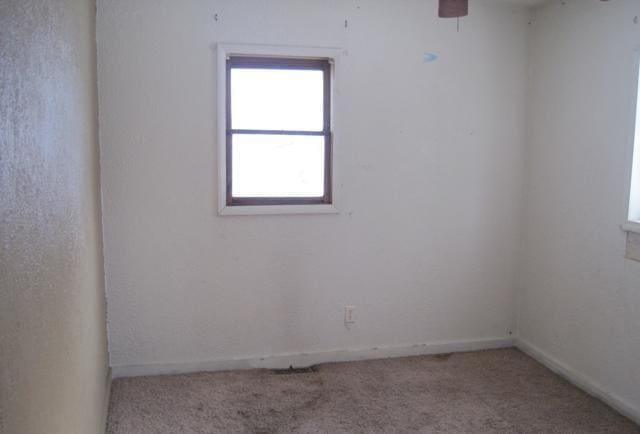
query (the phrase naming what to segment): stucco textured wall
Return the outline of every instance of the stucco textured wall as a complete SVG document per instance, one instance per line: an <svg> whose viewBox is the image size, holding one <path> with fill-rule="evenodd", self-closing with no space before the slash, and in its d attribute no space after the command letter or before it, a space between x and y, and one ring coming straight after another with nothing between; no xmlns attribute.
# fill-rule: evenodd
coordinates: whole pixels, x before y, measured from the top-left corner
<svg viewBox="0 0 640 434"><path fill-rule="evenodd" d="M526 204L522 266L520 337L546 354L571 367L579 375L625 404L630 411L640 416L640 263L625 258L625 235L620 226L627 218L627 192L631 162L631 136L634 128L632 110L636 95L634 91L640 36L640 24L634 23L634 17L640 14L640 3L634 0L603 2L596 0L575 0L552 3L535 10L532 18L530 135L527 156Z"/></svg>
<svg viewBox="0 0 640 434"><path fill-rule="evenodd" d="M456 21L437 19L437 1L250 0L104 0L98 2L98 56L102 166L110 351L112 365L190 362L281 354L503 337L515 330L516 276L525 130L528 11L525 6L493 1L474 1L472 12L456 32ZM338 47L344 49L337 87L341 104L336 115L336 152L340 175L341 214L333 215L223 217L217 215L215 54L211 47L219 42ZM356 305L356 324L348 331L343 324L343 306ZM424 62L425 51L440 55L436 62Z"/></svg>
<svg viewBox="0 0 640 434"><path fill-rule="evenodd" d="M0 432L8 434L87 434L102 432L107 367L99 184L95 50L95 3L88 0L2 0L0 8Z"/></svg>

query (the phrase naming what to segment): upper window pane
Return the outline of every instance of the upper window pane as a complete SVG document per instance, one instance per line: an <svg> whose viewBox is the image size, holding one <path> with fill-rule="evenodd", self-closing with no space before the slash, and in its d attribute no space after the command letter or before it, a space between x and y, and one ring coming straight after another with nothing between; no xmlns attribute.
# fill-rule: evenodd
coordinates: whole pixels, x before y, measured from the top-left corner
<svg viewBox="0 0 640 434"><path fill-rule="evenodd" d="M233 129L272 130L323 131L323 72L318 70L269 69L231 68L231 117Z"/></svg>

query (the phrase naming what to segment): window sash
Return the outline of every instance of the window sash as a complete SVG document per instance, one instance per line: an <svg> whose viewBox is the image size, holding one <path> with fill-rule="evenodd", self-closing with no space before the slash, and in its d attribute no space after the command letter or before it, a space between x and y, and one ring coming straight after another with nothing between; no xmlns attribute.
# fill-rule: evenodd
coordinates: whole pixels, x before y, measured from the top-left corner
<svg viewBox="0 0 640 434"><path fill-rule="evenodd" d="M331 62L327 59L234 56L227 58L226 66L226 206L284 205L332 204L332 146L331 117ZM232 174L233 155L232 150L234 134L303 135L324 136L324 195L319 197L233 197L232 188L233 183ZM239 129L232 129L231 114L231 72L233 68L254 69L268 69L319 70L323 72L323 131Z"/></svg>

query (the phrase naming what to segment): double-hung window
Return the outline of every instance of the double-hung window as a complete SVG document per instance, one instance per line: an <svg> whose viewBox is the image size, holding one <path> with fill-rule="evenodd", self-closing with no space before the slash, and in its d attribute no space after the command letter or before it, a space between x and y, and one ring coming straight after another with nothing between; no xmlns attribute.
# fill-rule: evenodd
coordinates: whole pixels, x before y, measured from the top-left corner
<svg viewBox="0 0 640 434"><path fill-rule="evenodd" d="M640 261L640 50L636 50L634 67L635 79L633 96L634 108L634 123L632 147L629 154L632 160L629 190L629 203L627 221L622 227L627 231L626 253L626 257L633 260Z"/></svg>
<svg viewBox="0 0 640 434"><path fill-rule="evenodd" d="M226 54L225 58L224 103L224 170L224 203L223 210L249 208L260 214L259 207L273 209L301 209L306 206L331 206L333 202L333 165L332 94L333 60L323 57L247 55Z"/></svg>
<svg viewBox="0 0 640 434"><path fill-rule="evenodd" d="M636 84L634 97L635 107L635 125L632 164L632 171L630 187L630 198L628 219L631 225L635 225L637 230L640 230L640 82L640 73L638 73L638 63L636 63Z"/></svg>

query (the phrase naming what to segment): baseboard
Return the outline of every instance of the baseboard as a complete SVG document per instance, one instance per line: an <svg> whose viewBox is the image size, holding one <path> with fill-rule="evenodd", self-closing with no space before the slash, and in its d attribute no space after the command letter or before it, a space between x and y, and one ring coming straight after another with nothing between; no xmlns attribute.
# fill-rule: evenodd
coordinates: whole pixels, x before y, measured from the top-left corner
<svg viewBox="0 0 640 434"><path fill-rule="evenodd" d="M260 368L271 369L282 369L290 367L306 367L321 363L355 361L398 357L472 351L511 347L515 344L512 337L497 338L457 341L452 341L400 346L387 346L363 349L325 351L294 354L283 354L250 358L244 358L176 363L159 363L135 365L118 365L112 367L113 378L174 374L208 371L217 371Z"/></svg>
<svg viewBox="0 0 640 434"><path fill-rule="evenodd" d="M622 414L640 425L640 409L632 405L611 393L608 392L594 381L530 343L521 338L516 338L515 343L516 347L548 368L581 389L604 402Z"/></svg>
<svg viewBox="0 0 640 434"><path fill-rule="evenodd" d="M101 433L106 433L108 414L110 398L112 377L112 368L108 368L105 382L106 380L105 394L103 406L102 422L99 428L96 432Z"/></svg>

